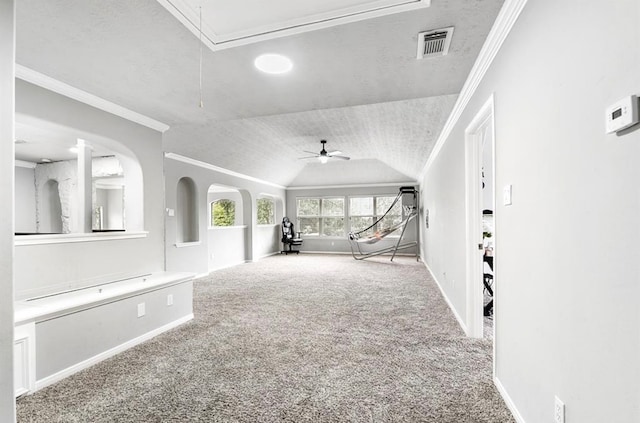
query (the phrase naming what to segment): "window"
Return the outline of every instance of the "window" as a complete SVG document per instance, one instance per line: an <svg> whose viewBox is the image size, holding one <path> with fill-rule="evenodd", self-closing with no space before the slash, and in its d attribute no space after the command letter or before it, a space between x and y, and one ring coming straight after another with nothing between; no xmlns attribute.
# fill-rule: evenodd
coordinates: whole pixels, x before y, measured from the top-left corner
<svg viewBox="0 0 640 423"><path fill-rule="evenodd" d="M397 196L374 196L372 197L351 197L349 200L349 205L350 227L353 232L359 232L372 225L389 210ZM402 206L400 198L385 217L374 226L362 234L367 235L371 235L377 231L392 227L402 221Z"/></svg>
<svg viewBox="0 0 640 423"><path fill-rule="evenodd" d="M231 226L235 226L235 201L227 199L222 199L211 202L211 226L220 227Z"/></svg>
<svg viewBox="0 0 640 423"><path fill-rule="evenodd" d="M341 237L345 235L344 222L344 208L345 202L344 198L297 198L297 214L298 230L305 235L330 236L337 236Z"/></svg>
<svg viewBox="0 0 640 423"><path fill-rule="evenodd" d="M266 225L275 224L275 206L274 201L270 198L257 198L257 225Z"/></svg>

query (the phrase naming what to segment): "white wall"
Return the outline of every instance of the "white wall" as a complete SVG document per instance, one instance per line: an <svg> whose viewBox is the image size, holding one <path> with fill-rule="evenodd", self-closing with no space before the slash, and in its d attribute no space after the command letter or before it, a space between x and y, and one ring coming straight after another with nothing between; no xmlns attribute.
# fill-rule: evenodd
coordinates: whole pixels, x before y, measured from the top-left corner
<svg viewBox="0 0 640 423"><path fill-rule="evenodd" d="M14 296L13 283L14 267L13 263L14 249L13 240L14 234L14 99L15 27L15 6L13 0L1 0L0 5L0 93L0 161L0 197L8 203L4 207L0 207L0 275L0 343L0 421L9 423L15 421L15 408L13 378L13 334L14 330L13 301Z"/></svg>
<svg viewBox="0 0 640 423"><path fill-rule="evenodd" d="M345 197L345 212L348 220L348 196L397 196L401 184L388 186L384 185L377 186L369 185L347 187L287 189L286 214L294 224L296 233L299 229L296 216L297 210L297 198L314 197ZM297 248L302 251L351 253L351 248L346 234L342 237L331 237L303 236L303 245ZM395 245L397 238L388 237L371 246L364 246L362 251L372 251ZM408 223L402 242L416 241L416 220ZM415 248L401 250L400 254L415 254ZM346 221L345 226L347 232L349 227Z"/></svg>
<svg viewBox="0 0 640 423"><path fill-rule="evenodd" d="M553 422L554 394L566 403L566 422L640 422L640 306L640 275L638 235L640 231L640 166L640 127L633 128L620 135L604 135L605 107L623 96L640 93L640 3L636 0L621 0L617 2L530 0L492 65L423 181L424 207L430 210L430 225L423 242L424 257L459 315L466 318L464 210L464 130L492 93L495 97L496 175L497 193L507 184L513 185L513 206L497 205L495 212L496 233L495 362L497 379L524 422L533 423Z"/></svg>
<svg viewBox="0 0 640 423"><path fill-rule="evenodd" d="M148 232L143 238L99 241L27 245L18 242L15 252L14 268L17 299L95 284L111 280L164 270L163 213L163 196L161 134L155 131L17 79L16 84L16 111L27 119L53 127L59 127L77 134L90 143L92 139L109 140L113 143L123 145L138 158L144 177L144 204L139 205L128 221L129 227L142 224L141 218L133 222L136 212L144 216L144 230ZM127 167L124 175L136 172ZM130 194L137 192L134 187Z"/></svg>
<svg viewBox="0 0 640 423"><path fill-rule="evenodd" d="M23 167L15 166L15 232L36 233L36 204L35 181L34 168Z"/></svg>
<svg viewBox="0 0 640 423"><path fill-rule="evenodd" d="M176 245L177 233L177 218L166 215L166 263L168 270L195 272L200 275L208 274L210 265L209 238L210 211L208 190L211 185L217 185L236 188L240 193L242 200L242 220L244 227L244 254L245 260L256 260L268 253L261 250L260 246L269 242L262 238L272 236L256 230L257 215L255 201L262 192L280 199L285 197L284 189L254 180L232 175L212 169L205 164L165 158L165 172L166 208L175 210L177 203L176 189L178 180L183 177L190 177L195 182L198 202L199 236L200 242L185 246ZM239 256L238 245L228 247L237 252L227 259L235 262ZM235 263L221 262L216 262L214 267L219 268Z"/></svg>

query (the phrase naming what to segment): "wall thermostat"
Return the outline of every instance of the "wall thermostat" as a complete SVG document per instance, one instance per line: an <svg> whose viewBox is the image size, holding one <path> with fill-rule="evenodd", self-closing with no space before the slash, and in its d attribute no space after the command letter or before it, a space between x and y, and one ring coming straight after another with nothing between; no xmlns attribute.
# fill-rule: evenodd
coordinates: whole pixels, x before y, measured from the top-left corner
<svg viewBox="0 0 640 423"><path fill-rule="evenodd" d="M639 122L638 109L638 101L637 96L631 95L620 100L607 108L606 115L606 132L608 134L620 131L634 125Z"/></svg>

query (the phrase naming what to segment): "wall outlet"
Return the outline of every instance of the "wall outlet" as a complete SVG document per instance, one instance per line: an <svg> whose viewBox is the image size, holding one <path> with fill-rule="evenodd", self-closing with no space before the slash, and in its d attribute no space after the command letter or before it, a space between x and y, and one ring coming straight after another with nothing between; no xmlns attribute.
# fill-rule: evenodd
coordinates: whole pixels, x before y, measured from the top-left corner
<svg viewBox="0 0 640 423"><path fill-rule="evenodd" d="M554 423L565 423L565 404L556 396L555 395L554 414Z"/></svg>
<svg viewBox="0 0 640 423"><path fill-rule="evenodd" d="M145 303L139 303L137 306L137 317L139 318L144 316L146 312L145 307Z"/></svg>
<svg viewBox="0 0 640 423"><path fill-rule="evenodd" d="M173 304L173 294L168 294L167 297L167 306L172 306Z"/></svg>

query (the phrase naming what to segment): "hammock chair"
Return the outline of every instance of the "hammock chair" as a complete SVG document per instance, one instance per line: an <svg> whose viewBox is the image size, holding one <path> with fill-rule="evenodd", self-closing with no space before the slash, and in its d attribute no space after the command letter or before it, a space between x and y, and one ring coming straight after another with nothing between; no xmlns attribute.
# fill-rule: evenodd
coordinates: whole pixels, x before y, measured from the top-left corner
<svg viewBox="0 0 640 423"><path fill-rule="evenodd" d="M386 212L372 224L366 228L356 232L352 231L348 236L353 257L357 260L362 260L366 258L392 252L391 262L393 260L398 250L417 247L417 241L413 241L401 244L408 223L417 216L417 205L415 188L411 187L401 187L400 191ZM389 227L378 230L371 235L364 235L371 229L375 227L389 214L396 204L406 194L413 194L413 205L403 207L405 216L404 220ZM361 249L361 245L366 244L374 244L399 229L403 229L395 245L373 251L366 252Z"/></svg>

